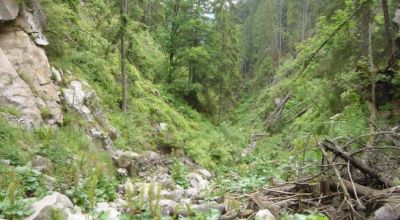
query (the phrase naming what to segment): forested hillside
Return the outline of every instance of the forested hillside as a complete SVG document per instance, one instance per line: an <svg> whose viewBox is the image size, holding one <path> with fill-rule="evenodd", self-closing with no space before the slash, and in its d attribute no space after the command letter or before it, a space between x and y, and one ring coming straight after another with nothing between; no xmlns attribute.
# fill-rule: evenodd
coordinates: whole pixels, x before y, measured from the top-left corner
<svg viewBox="0 0 400 220"><path fill-rule="evenodd" d="M254 219L263 220L286 219L347 219L400 220L400 163L400 76L399 72L400 46L400 2L393 0L93 0L0 0L0 219L64 219L73 220L88 219Z"/></svg>

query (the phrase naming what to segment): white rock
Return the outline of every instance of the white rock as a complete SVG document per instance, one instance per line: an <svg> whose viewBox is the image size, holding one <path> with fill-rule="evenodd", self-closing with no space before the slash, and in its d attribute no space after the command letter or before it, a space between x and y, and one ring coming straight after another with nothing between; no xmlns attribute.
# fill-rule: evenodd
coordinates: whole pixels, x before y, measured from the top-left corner
<svg viewBox="0 0 400 220"><path fill-rule="evenodd" d="M156 153L152 151L146 151L142 156L143 159L151 161L156 161L161 159L161 157Z"/></svg>
<svg viewBox="0 0 400 220"><path fill-rule="evenodd" d="M60 95L59 88L51 81L51 69L45 51L34 43L28 33L18 28L13 28L12 31L4 31L0 33L0 105L5 106L11 106L15 107L21 112L21 116L24 120L24 125L29 128L40 126L43 121L40 109L44 107L49 110L52 121L62 122L62 111L60 103ZM13 24L10 23L11 29ZM23 13L27 12L25 9Z"/></svg>
<svg viewBox="0 0 400 220"><path fill-rule="evenodd" d="M205 169L201 169L197 171L204 177L208 179L211 179L212 178L212 174L207 170Z"/></svg>
<svg viewBox="0 0 400 220"><path fill-rule="evenodd" d="M122 176L127 176L128 172L125 168L118 168L117 171L118 174Z"/></svg>
<svg viewBox="0 0 400 220"><path fill-rule="evenodd" d="M107 218L109 220L119 220L119 218L121 214L117 209L110 206L111 205L105 202L101 202L103 203L98 203L96 207L95 208L95 212L100 213L106 213L108 215Z"/></svg>
<svg viewBox="0 0 400 220"><path fill-rule="evenodd" d="M260 210L256 213L255 218L255 220L275 220L275 218L273 214L267 209L262 209L264 210Z"/></svg>
<svg viewBox="0 0 400 220"><path fill-rule="evenodd" d="M130 195L135 195L136 191L135 193L135 187L131 181L129 180L127 180L124 185L124 187L123 185L125 195L129 194Z"/></svg>
<svg viewBox="0 0 400 220"><path fill-rule="evenodd" d="M160 123L159 125L159 129L160 131L167 130L168 126L167 123Z"/></svg>
<svg viewBox="0 0 400 220"><path fill-rule="evenodd" d="M27 220L33 220L40 215L42 211L46 211L47 209L46 210L47 207L60 209L61 210L72 209L73 205L69 198L57 192L54 192L54 193L50 195L43 198L43 199L33 203L30 207L34 212L33 214L26 218L24 219Z"/></svg>
<svg viewBox="0 0 400 220"><path fill-rule="evenodd" d="M18 16L19 8L19 6L17 2L12 0L4 0L0 1L0 21L4 21L13 20Z"/></svg>
<svg viewBox="0 0 400 220"><path fill-rule="evenodd" d="M190 173L188 176L189 182L192 187L198 190L202 190L206 189L208 185L208 181L202 178L202 176L196 173Z"/></svg>
<svg viewBox="0 0 400 220"><path fill-rule="evenodd" d="M190 198L192 198L199 194L199 190L195 188L188 188L190 189L186 189L186 195Z"/></svg>

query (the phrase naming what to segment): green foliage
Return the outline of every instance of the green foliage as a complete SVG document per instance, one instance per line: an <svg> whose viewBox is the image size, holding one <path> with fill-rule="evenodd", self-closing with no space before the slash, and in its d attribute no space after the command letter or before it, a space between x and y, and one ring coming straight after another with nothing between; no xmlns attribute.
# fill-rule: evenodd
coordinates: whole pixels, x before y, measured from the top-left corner
<svg viewBox="0 0 400 220"><path fill-rule="evenodd" d="M21 112L16 108L12 106L0 106L0 112L7 113L12 115L16 117L20 117L21 116Z"/></svg>
<svg viewBox="0 0 400 220"><path fill-rule="evenodd" d="M176 184L186 189L187 188L190 186L187 176L188 175L188 171L186 167L183 163L179 161L176 161L172 164L171 169L171 175Z"/></svg>
<svg viewBox="0 0 400 220"><path fill-rule="evenodd" d="M112 201L116 199L116 195L117 183L115 179L106 175L106 174L102 173L100 168L96 168L84 179L82 183L74 186L74 189L67 190L66 193L69 197L71 197L73 202L81 207L87 211L92 210L95 204L102 202L108 202Z"/></svg>
<svg viewBox="0 0 400 220"><path fill-rule="evenodd" d="M0 159L5 160L10 160L12 164L21 165L25 163L28 157L22 146L18 143L21 139L19 138L25 136L23 131L10 125L0 118ZM29 143L30 139L29 136L23 139Z"/></svg>

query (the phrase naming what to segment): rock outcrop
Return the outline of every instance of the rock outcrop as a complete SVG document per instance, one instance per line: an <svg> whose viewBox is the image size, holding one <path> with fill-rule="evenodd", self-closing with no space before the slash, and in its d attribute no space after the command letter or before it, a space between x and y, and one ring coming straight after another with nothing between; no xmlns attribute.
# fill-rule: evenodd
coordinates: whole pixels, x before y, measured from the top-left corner
<svg viewBox="0 0 400 220"><path fill-rule="evenodd" d="M18 15L19 9L19 5L13 0L4 0L0 1L0 22L14 20Z"/></svg>
<svg viewBox="0 0 400 220"><path fill-rule="evenodd" d="M63 96L65 101L68 105L71 108L85 119L89 124L93 125L89 128L87 128L87 133L93 140L101 143L102 147L106 150L110 152L114 152L114 148L112 140L118 137L119 135L115 128L112 126L100 105L100 101L95 92L89 85L87 82L78 80L72 80L67 87L63 89ZM58 73L62 76L64 74Z"/></svg>
<svg viewBox="0 0 400 220"><path fill-rule="evenodd" d="M0 105L12 108L16 108L21 114L16 116L18 122L29 128L37 127L43 123L47 123L53 125L62 122L62 113L60 103L60 94L58 86L54 84L51 78L51 68L44 50L38 45L46 45L46 40L41 33L42 21L40 14L35 1L28 1L26 6L20 6L16 5L15 1L8 0L1 3L0 15L2 20L7 19L12 21L0 24L0 62L1 66L0 85ZM19 11L18 17L15 17L15 11Z"/></svg>

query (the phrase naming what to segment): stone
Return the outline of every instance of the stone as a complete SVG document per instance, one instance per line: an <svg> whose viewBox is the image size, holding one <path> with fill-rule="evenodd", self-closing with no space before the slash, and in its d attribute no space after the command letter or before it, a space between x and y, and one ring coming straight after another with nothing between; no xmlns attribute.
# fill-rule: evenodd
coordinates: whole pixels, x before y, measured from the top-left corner
<svg viewBox="0 0 400 220"><path fill-rule="evenodd" d="M88 96L88 92L84 90L84 84L80 81L75 80L70 83L68 88L63 90L64 98L68 105L72 107L80 113L84 118L88 120L92 120L94 118L92 117L90 109L86 106L84 104L85 100Z"/></svg>
<svg viewBox="0 0 400 220"><path fill-rule="evenodd" d="M192 187L198 190L202 190L206 189L208 185L208 181L202 178L202 176L196 173L190 173L188 176L189 182Z"/></svg>
<svg viewBox="0 0 400 220"><path fill-rule="evenodd" d="M133 183L129 180L127 180L123 186L125 196L126 195L135 195L136 193L135 187Z"/></svg>
<svg viewBox="0 0 400 220"><path fill-rule="evenodd" d="M0 160L0 164L8 166L12 165L11 164L11 160Z"/></svg>
<svg viewBox="0 0 400 220"><path fill-rule="evenodd" d="M221 204L215 204L211 203L209 204L196 204L191 206L191 209L196 210L194 211L202 213L207 212L213 209L218 210L220 213L221 214L225 212L225 206Z"/></svg>
<svg viewBox="0 0 400 220"><path fill-rule="evenodd" d="M212 177L211 171L210 173L208 170L204 169L199 169L198 171L201 175L207 179L211 179Z"/></svg>
<svg viewBox="0 0 400 220"><path fill-rule="evenodd" d="M175 190L171 191L163 190L160 192L160 197L166 199L172 200L176 202L179 202L183 197L185 192L183 191L185 190Z"/></svg>
<svg viewBox="0 0 400 220"><path fill-rule="evenodd" d="M50 114L46 116L46 120L51 120L52 123L61 123L63 115L60 103L60 95L59 88L51 81L51 69L45 51L34 43L26 32L16 29L9 28L11 30L6 29L0 33L0 63L2 67L0 71L0 104L11 105L19 109L25 122L25 126L29 128L40 126L44 120L40 109L46 109Z"/></svg>
<svg viewBox="0 0 400 220"><path fill-rule="evenodd" d="M262 209L264 210L260 210L256 213L255 218L255 220L275 220L275 218L273 214L272 214L270 210L266 209Z"/></svg>
<svg viewBox="0 0 400 220"><path fill-rule="evenodd" d="M112 140L117 140L115 139L119 138L120 134L114 127L110 127L109 131L109 135Z"/></svg>
<svg viewBox="0 0 400 220"><path fill-rule="evenodd" d="M186 188L186 192L185 190L187 196L190 198L194 198L195 197L199 194L199 190L194 188L188 188L187 190Z"/></svg>
<svg viewBox="0 0 400 220"><path fill-rule="evenodd" d="M118 173L122 175L126 175L131 176L131 174L132 176L133 160L123 155L118 157L113 155L112 160L114 164L118 169L117 170Z"/></svg>
<svg viewBox="0 0 400 220"><path fill-rule="evenodd" d="M160 160L161 158L158 154L152 151L147 151L142 155L142 159L149 161L153 161L152 162Z"/></svg>
<svg viewBox="0 0 400 220"><path fill-rule="evenodd" d="M110 220L119 220L119 218L121 214L117 209L110 206L111 205L105 202L102 202L97 204L94 210L98 213L103 213L107 214L107 219Z"/></svg>
<svg viewBox="0 0 400 220"><path fill-rule="evenodd" d="M36 220L54 220L56 216L57 219L67 219L68 215L67 211L62 209L53 207L47 206L39 213L40 214L33 219Z"/></svg>
<svg viewBox="0 0 400 220"><path fill-rule="evenodd" d="M100 130L97 129L93 127L89 129L89 130L91 137L95 138L100 139L104 138L104 133Z"/></svg>
<svg viewBox="0 0 400 220"><path fill-rule="evenodd" d="M159 126L159 131L162 131L167 130L168 126L167 123L160 123Z"/></svg>
<svg viewBox="0 0 400 220"><path fill-rule="evenodd" d="M47 174L51 172L52 168L52 163L50 159L41 156L37 156L31 161L32 167L32 168L42 173L46 173Z"/></svg>
<svg viewBox="0 0 400 220"><path fill-rule="evenodd" d="M117 171L118 174L122 176L127 176L128 175L128 171L124 168L118 168Z"/></svg>
<svg viewBox="0 0 400 220"><path fill-rule="evenodd" d="M157 202L157 203L160 208L161 208L161 212L162 216L168 216L173 215L175 208L177 205L177 203L176 202L171 200L162 199Z"/></svg>
<svg viewBox="0 0 400 220"><path fill-rule="evenodd" d="M69 198L57 192L54 192L54 193L48 196L47 196L40 200L33 203L30 207L34 212L33 214L26 218L24 219L27 220L36 220L40 219L38 217L45 215L51 208L64 210L73 208L73 205Z"/></svg>
<svg viewBox="0 0 400 220"><path fill-rule="evenodd" d="M0 1L0 21L8 21L16 19L18 15L19 10L19 6L17 2L13 0L4 0Z"/></svg>
<svg viewBox="0 0 400 220"><path fill-rule="evenodd" d="M393 204L388 203L384 205L374 212L373 215L368 218L368 220L396 220L400 219L400 207L398 207L398 204L394 202L391 203Z"/></svg>
<svg viewBox="0 0 400 220"><path fill-rule="evenodd" d="M62 80L62 71L57 70L55 67L51 67L52 77L52 78L56 83L60 83Z"/></svg>

